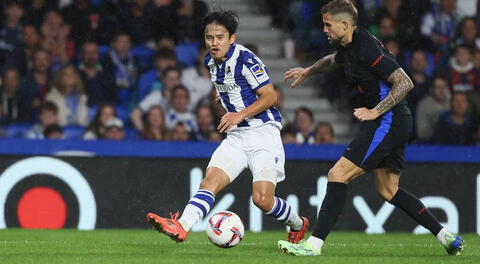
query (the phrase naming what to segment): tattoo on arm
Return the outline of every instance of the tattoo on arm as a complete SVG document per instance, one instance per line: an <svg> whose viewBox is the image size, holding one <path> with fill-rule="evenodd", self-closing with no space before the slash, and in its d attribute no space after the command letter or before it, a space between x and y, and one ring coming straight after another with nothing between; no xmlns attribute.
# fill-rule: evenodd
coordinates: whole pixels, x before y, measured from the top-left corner
<svg viewBox="0 0 480 264"><path fill-rule="evenodd" d="M412 88L413 90L413 84L411 80L408 76L403 70L404 69L400 68L396 70L389 76L388 81L393 84L391 89L386 98L376 105L374 108L378 111L379 115L381 115L389 110L393 107L405 97Z"/></svg>
<svg viewBox="0 0 480 264"><path fill-rule="evenodd" d="M331 66L335 65L335 57L336 53L325 56L313 64L310 68L310 73L313 74L320 73L325 71Z"/></svg>

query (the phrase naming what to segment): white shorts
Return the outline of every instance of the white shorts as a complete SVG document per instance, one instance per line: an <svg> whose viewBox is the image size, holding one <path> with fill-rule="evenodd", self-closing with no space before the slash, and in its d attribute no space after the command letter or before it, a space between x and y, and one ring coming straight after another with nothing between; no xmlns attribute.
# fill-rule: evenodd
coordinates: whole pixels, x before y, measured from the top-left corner
<svg viewBox="0 0 480 264"><path fill-rule="evenodd" d="M279 129L275 126L271 124L264 124L266 125L243 130L236 130L228 133L227 137L214 152L207 167L217 167L223 170L229 177L231 183L247 166L251 170L253 177L253 181L268 181L275 184L285 179L284 165L285 161L285 156Z"/></svg>

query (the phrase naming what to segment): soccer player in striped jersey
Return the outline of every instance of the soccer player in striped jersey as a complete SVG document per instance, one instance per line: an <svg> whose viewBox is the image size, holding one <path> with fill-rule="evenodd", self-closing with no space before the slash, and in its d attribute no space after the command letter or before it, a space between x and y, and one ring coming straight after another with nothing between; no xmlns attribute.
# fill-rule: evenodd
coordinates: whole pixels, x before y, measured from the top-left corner
<svg viewBox="0 0 480 264"><path fill-rule="evenodd" d="M223 116L217 129L221 133L227 133L227 137L214 152L207 167L206 174L200 185L200 189L188 202L181 217L177 214L172 214L171 218L164 218L152 213L147 214L147 220L154 228L170 237L177 242L184 242L191 227L207 214L212 207L217 194L229 184L247 167L251 170L253 177L252 197L254 204L264 212L289 226L288 242L297 243L302 240L309 226L308 218L298 216L292 209L287 201L275 196L275 188L277 183L285 179L284 164L284 152L280 134L282 126L282 118L278 110L273 107L276 101L276 93L269 77L267 69L260 59L248 49L239 44L235 43L238 24L238 17L232 11L215 11L206 16L203 23L205 44L209 52L205 58L205 65L209 70L220 101L226 112Z"/></svg>

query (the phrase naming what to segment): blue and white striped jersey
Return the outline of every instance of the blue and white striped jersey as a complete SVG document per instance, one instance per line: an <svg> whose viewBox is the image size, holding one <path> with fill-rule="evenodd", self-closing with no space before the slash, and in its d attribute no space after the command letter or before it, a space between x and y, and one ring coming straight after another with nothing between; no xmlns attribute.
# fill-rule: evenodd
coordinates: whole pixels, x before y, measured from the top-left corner
<svg viewBox="0 0 480 264"><path fill-rule="evenodd" d="M255 91L271 82L266 68L258 57L246 48L239 44L233 43L226 55L227 59L222 63L216 62L208 53L205 58L205 65L209 70L211 75L211 79L221 100L223 107L229 112L238 112L251 105L256 101L258 97ZM282 118L280 113L275 107L270 108L241 122L236 126L232 127L230 130L243 129L260 126L266 123L272 123L280 129L282 128Z"/></svg>

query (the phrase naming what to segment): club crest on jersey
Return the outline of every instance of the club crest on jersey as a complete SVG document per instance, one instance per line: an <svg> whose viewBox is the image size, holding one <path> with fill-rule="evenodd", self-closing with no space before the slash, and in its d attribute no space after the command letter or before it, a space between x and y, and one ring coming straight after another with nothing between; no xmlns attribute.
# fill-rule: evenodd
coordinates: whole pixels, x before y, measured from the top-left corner
<svg viewBox="0 0 480 264"><path fill-rule="evenodd" d="M231 77L232 75L231 67L229 66L227 66L226 71L226 75L227 77Z"/></svg>

